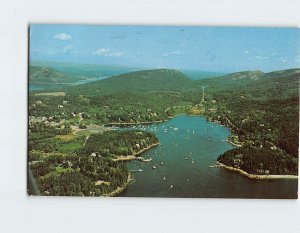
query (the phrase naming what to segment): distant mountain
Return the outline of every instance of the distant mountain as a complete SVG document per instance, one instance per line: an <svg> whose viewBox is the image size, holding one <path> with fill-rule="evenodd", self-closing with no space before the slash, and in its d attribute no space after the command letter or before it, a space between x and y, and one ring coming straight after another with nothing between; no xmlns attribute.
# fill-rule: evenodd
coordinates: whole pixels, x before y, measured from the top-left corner
<svg viewBox="0 0 300 233"><path fill-rule="evenodd" d="M100 91L103 93L113 93L123 91L137 91L158 92L165 91L163 92L171 91L176 92L182 91L186 91L194 88L194 81L190 79L185 75L179 71L171 69L159 69L155 70L150 70L138 71L132 72L110 77L104 80L94 82L72 87L68 90L73 91L96 93L94 91Z"/></svg>
<svg viewBox="0 0 300 233"><path fill-rule="evenodd" d="M247 79L258 80L262 75L263 77L264 73L260 71L244 71L242 72L238 72L230 74L223 76L223 79L240 80L243 79Z"/></svg>
<svg viewBox="0 0 300 233"><path fill-rule="evenodd" d="M31 66L29 68L29 82L36 83L69 83L73 81L75 80L70 76L54 69L49 67Z"/></svg>
<svg viewBox="0 0 300 233"><path fill-rule="evenodd" d="M264 73L260 71L247 71L234 73L226 75L222 77L206 79L197 81L200 85L207 85L211 90L222 91L235 91L249 93L255 93L262 92L261 94L265 95L275 94L272 98L276 98L276 92L278 95L278 87L287 94L292 92L294 93L298 93L297 87L299 84L300 69L289 69L287 70L276 71L268 73Z"/></svg>
<svg viewBox="0 0 300 233"><path fill-rule="evenodd" d="M55 69L55 70L71 76L80 76L90 78L94 78L102 76L112 76L130 72L140 70L144 68L131 67L123 66L110 65L98 64L89 64L62 62L44 62L32 61L29 63L33 66L48 67Z"/></svg>

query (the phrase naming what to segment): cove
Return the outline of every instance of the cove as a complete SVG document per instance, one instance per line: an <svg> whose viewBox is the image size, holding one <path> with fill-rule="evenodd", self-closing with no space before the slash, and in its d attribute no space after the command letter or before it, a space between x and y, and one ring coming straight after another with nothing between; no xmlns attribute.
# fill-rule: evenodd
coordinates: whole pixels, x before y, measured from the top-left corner
<svg viewBox="0 0 300 233"><path fill-rule="evenodd" d="M152 157L152 161L148 162L132 161L128 162L128 170L133 171L142 170L142 172L133 172L134 179L125 191L118 195L125 197L179 197L194 198L198 197L205 198L297 198L297 186L298 180L253 180L237 173L220 168L210 168L209 166L214 165L219 155L230 149L234 148L234 146L225 141L230 134L230 130L220 124L207 121L205 117L183 115L179 115L174 118L162 123L147 125L134 126L126 129L141 129L154 132L160 141L160 145L147 151L141 155L146 158Z"/></svg>

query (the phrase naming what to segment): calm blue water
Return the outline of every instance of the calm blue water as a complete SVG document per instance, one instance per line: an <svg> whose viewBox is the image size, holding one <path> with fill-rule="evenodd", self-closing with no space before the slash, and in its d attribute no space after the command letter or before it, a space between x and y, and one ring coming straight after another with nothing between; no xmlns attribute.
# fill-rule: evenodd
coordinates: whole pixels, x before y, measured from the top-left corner
<svg viewBox="0 0 300 233"><path fill-rule="evenodd" d="M135 161L129 162L128 166L130 170L142 169L143 172L134 172L134 180L124 192L119 196L132 197L177 197L238 198L297 198L297 180L253 180L230 171L220 168L209 168L209 166L214 164L218 156L222 153L233 148L233 146L225 141L230 133L228 129L218 124L206 121L203 117L181 115L164 123L147 126L139 126L146 130L155 133L161 144L157 147L145 152L142 156L146 158L151 157L153 161L146 163ZM173 129L178 127L178 131ZM153 169L154 165L158 169Z"/></svg>

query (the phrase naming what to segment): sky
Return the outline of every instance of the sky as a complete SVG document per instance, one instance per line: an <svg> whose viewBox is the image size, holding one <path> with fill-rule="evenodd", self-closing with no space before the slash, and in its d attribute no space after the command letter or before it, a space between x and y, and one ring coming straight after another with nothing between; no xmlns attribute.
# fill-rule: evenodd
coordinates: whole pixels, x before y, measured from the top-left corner
<svg viewBox="0 0 300 233"><path fill-rule="evenodd" d="M203 71L224 72L234 72L246 70L260 70L264 72L300 67L300 29L292 28L215 27L177 26L107 26L85 25L60 25L32 24L29 29L30 45L30 61L47 61L112 65L154 68L168 68Z"/></svg>

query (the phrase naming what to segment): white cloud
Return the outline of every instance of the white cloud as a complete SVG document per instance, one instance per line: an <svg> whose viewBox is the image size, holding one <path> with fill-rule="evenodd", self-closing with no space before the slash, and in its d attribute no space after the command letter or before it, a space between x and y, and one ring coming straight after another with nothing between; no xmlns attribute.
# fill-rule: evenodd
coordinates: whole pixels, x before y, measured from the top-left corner
<svg viewBox="0 0 300 233"><path fill-rule="evenodd" d="M245 49L244 54L249 54L250 53L247 49L246 51Z"/></svg>
<svg viewBox="0 0 300 233"><path fill-rule="evenodd" d="M280 60L281 62L286 63L287 62L287 58L285 57L281 57Z"/></svg>
<svg viewBox="0 0 300 233"><path fill-rule="evenodd" d="M270 58L267 56L254 56L255 59L260 60L266 60Z"/></svg>
<svg viewBox="0 0 300 233"><path fill-rule="evenodd" d="M112 51L108 48L100 48L93 52L94 55L103 56L115 57L119 57L123 55L125 53L122 51L118 52L114 52Z"/></svg>
<svg viewBox="0 0 300 233"><path fill-rule="evenodd" d="M182 52L178 51L171 51L173 52L169 52L162 55L164 57L171 56L175 56L173 55L177 56L175 55L180 56L184 55L183 54Z"/></svg>
<svg viewBox="0 0 300 233"><path fill-rule="evenodd" d="M93 53L96 55L104 55L109 53L110 51L110 49L106 48L100 48Z"/></svg>
<svg viewBox="0 0 300 233"><path fill-rule="evenodd" d="M53 37L54 39L63 40L71 40L72 38L73 37L69 34L64 33L61 33L57 34Z"/></svg>
<svg viewBox="0 0 300 233"><path fill-rule="evenodd" d="M295 57L295 62L298 63L300 62L300 55L299 55Z"/></svg>
<svg viewBox="0 0 300 233"><path fill-rule="evenodd" d="M62 52L64 53L71 52L73 49L73 45L69 45L71 44L67 45L64 47Z"/></svg>

